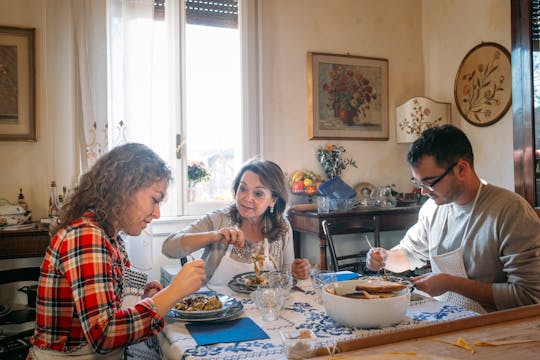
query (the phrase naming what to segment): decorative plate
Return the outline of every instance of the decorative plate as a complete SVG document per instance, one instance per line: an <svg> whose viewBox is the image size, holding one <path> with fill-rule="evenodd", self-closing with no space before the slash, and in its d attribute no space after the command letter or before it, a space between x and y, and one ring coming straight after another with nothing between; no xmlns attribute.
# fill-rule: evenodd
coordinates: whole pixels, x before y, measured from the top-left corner
<svg viewBox="0 0 540 360"><path fill-rule="evenodd" d="M174 308L170 311L173 312L178 316L184 318L199 318L214 317L227 311L238 301L235 298L225 294L218 293L217 296L222 303L222 307L218 309L212 310L189 311L181 310ZM206 291L202 291L196 293L190 296L201 296L201 295L209 297L214 296L214 292Z"/></svg>

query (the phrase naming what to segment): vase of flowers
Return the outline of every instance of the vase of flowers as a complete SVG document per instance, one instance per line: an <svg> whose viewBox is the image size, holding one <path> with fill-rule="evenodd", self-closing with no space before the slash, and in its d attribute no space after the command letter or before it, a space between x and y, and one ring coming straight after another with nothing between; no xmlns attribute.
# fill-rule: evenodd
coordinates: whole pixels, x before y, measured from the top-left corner
<svg viewBox="0 0 540 360"><path fill-rule="evenodd" d="M351 158L343 158L343 155L346 151L343 146L329 144L324 147L319 147L316 154L317 160L329 179L332 179L338 176L341 176L342 172L349 166L357 167L356 161Z"/></svg>
<svg viewBox="0 0 540 360"><path fill-rule="evenodd" d="M188 201L195 201L195 186L200 183L208 181L211 177L211 172L203 162L199 161L198 162L192 161L188 166L187 172L188 176Z"/></svg>

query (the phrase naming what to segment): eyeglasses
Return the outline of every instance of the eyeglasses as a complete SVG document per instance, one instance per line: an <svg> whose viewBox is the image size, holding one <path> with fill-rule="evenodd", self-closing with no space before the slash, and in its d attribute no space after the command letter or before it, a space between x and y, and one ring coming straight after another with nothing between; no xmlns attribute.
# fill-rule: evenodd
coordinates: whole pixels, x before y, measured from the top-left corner
<svg viewBox="0 0 540 360"><path fill-rule="evenodd" d="M429 183L425 184L414 178L415 177L411 178L411 182L412 182L414 186L420 189L426 189L429 191L434 191L433 187L440 182L446 175L448 175L457 164L457 162L454 162L453 164L449 166L443 174Z"/></svg>

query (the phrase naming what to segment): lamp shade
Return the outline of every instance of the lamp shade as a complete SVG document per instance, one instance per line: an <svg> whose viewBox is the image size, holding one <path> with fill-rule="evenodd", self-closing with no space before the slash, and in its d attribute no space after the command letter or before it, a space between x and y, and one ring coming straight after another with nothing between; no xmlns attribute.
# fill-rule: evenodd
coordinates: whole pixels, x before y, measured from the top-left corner
<svg viewBox="0 0 540 360"><path fill-rule="evenodd" d="M429 128L446 124L451 122L451 104L436 101L426 97L419 96L410 99L404 103L396 107L396 134L398 143L409 143L415 141L423 131Z"/></svg>

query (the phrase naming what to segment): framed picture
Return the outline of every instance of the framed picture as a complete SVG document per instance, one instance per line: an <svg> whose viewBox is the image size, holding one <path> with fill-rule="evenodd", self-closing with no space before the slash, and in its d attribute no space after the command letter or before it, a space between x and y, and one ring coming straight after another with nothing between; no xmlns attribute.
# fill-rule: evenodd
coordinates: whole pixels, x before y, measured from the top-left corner
<svg viewBox="0 0 540 360"><path fill-rule="evenodd" d="M0 27L0 140L7 141L36 141L35 96L35 79L34 48L35 30L11 27Z"/></svg>
<svg viewBox="0 0 540 360"><path fill-rule="evenodd" d="M308 87L308 133L309 139L329 139L388 140L388 61L384 59L362 57L358 56L317 53L308 53L307 69Z"/></svg>
<svg viewBox="0 0 540 360"><path fill-rule="evenodd" d="M460 65L455 78L454 95L457 108L466 121L476 126L487 126L493 124L502 118L510 107L512 95L511 67L510 54L504 47L496 43L488 43L478 44L467 53Z"/></svg>

